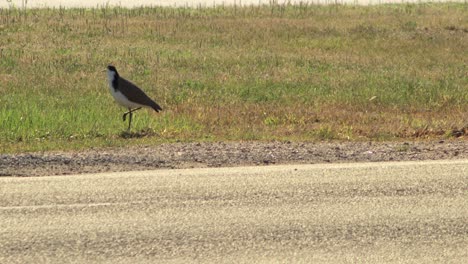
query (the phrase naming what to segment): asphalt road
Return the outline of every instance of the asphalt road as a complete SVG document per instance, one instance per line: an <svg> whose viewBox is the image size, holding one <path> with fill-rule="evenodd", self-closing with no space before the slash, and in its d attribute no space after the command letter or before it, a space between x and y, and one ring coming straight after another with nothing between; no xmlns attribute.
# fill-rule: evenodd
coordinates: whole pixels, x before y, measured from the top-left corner
<svg viewBox="0 0 468 264"><path fill-rule="evenodd" d="M302 165L151 171L86 175L21 178L7 177L0 178L0 263L157 263L166 262L193 263L321 263L468 263L468 160L447 161Z"/></svg>

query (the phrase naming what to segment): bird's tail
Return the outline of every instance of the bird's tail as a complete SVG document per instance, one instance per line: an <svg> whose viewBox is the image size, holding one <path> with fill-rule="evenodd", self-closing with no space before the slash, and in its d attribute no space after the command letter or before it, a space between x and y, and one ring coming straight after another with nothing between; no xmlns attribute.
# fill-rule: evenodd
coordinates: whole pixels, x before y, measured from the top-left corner
<svg viewBox="0 0 468 264"><path fill-rule="evenodd" d="M151 107L157 112L164 110L156 103L157 102L152 101Z"/></svg>

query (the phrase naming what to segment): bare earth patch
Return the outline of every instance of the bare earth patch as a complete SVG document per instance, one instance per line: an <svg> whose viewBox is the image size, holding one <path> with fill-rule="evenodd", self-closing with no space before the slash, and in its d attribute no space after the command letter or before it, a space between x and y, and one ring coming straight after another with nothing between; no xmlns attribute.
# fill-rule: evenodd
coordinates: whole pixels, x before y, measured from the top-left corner
<svg viewBox="0 0 468 264"><path fill-rule="evenodd" d="M81 152L46 152L42 153L8 154L0 155L0 176L30 176L61 175L87 173L161 169L232 166L249 165L294 164L393 161L417 160L454 159L468 159L468 140L461 139L449 141L399 142L309 142L305 143L291 142L226 142L204 143L178 143L114 149L97 149Z"/></svg>

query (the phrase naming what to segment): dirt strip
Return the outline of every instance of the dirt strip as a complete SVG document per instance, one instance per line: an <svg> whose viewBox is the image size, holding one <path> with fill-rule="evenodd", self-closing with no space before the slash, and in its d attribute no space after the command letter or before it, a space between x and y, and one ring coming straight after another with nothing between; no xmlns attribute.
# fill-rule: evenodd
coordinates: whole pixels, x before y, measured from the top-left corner
<svg viewBox="0 0 468 264"><path fill-rule="evenodd" d="M185 168L253 165L330 163L351 162L401 161L410 160L468 159L468 140L458 139L459 140L406 142L309 142L305 143L291 142L227 142L193 143L177 143L114 149L96 149L80 152L53 152L16 154L0 154L0 176L28 176L61 175L85 173L108 172L138 170Z"/></svg>

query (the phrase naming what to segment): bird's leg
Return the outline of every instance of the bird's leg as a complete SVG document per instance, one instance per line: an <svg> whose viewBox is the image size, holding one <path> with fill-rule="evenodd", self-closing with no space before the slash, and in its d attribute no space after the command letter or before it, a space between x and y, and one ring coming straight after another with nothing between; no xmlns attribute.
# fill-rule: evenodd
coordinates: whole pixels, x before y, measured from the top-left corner
<svg viewBox="0 0 468 264"><path fill-rule="evenodd" d="M127 120L126 119L126 115L129 114L129 125L127 130L130 131L130 130L132 119L133 112L142 108L143 107L139 107L134 109L129 108L129 111L124 113L123 116L123 121Z"/></svg>
<svg viewBox="0 0 468 264"><path fill-rule="evenodd" d="M131 111L129 114L129 121L128 132L130 132L131 123L132 121L132 117L133 113Z"/></svg>
<svg viewBox="0 0 468 264"><path fill-rule="evenodd" d="M129 108L129 111L125 112L123 115L123 121L127 120L126 119L127 114L131 114L133 112L142 108L143 107L139 107L134 109Z"/></svg>

